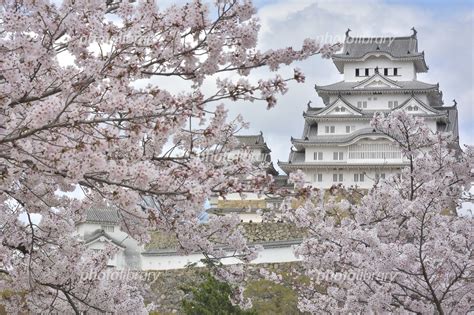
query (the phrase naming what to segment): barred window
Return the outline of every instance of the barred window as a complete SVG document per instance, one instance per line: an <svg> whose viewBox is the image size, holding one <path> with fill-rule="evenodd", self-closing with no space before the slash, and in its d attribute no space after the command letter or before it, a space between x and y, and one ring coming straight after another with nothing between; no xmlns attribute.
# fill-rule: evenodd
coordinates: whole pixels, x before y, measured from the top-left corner
<svg viewBox="0 0 474 315"><path fill-rule="evenodd" d="M108 232L114 232L114 226L112 225L102 225L101 228L103 231Z"/></svg>

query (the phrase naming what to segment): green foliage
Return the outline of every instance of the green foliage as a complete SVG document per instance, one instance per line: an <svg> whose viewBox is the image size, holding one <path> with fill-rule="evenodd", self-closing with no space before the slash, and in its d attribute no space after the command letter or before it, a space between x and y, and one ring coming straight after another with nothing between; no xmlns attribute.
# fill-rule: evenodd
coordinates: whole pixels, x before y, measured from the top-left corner
<svg viewBox="0 0 474 315"><path fill-rule="evenodd" d="M232 287L227 283L216 280L213 276L207 273L203 282L199 286L183 288L181 289L191 298L182 300L182 305L184 313L188 315L225 315L229 314L236 315L256 315L256 313L252 311L246 311L241 309L237 306L232 305L229 297L232 293Z"/></svg>
<svg viewBox="0 0 474 315"><path fill-rule="evenodd" d="M258 315L286 315L301 314L297 307L298 298L296 293L290 288L281 284L278 284L268 280L259 280L257 281L253 281L248 284L245 291L245 296L252 299L253 309Z"/></svg>

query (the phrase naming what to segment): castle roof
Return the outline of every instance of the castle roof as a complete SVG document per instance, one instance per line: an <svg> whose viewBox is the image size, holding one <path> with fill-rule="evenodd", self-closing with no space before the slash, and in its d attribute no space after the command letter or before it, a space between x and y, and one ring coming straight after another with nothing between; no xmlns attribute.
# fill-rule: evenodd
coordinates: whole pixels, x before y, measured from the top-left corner
<svg viewBox="0 0 474 315"><path fill-rule="evenodd" d="M251 149L262 149L264 153L269 153L271 152L264 139L262 131L260 134L256 135L239 135L235 136L239 142L241 147L247 147Z"/></svg>
<svg viewBox="0 0 474 315"><path fill-rule="evenodd" d="M338 169L399 169L407 165L403 163L390 163L378 162L374 163L370 162L367 163L349 164L333 162L296 162L292 162L291 160L288 162L279 162L278 164L282 170L288 174L295 170L302 169L323 169L327 170Z"/></svg>
<svg viewBox="0 0 474 315"><path fill-rule="evenodd" d="M271 151L264 139L262 131L260 134L254 135L237 135L235 136L239 142L239 146L242 148L256 149L260 149L264 153L270 153ZM266 170L268 174L278 175L278 171L274 167L273 163L272 163L270 155L267 155L265 161L255 161L256 166L262 162L267 162L269 164Z"/></svg>
<svg viewBox="0 0 474 315"><path fill-rule="evenodd" d="M323 86L315 85L315 89L326 105L329 101L329 95L340 95L369 94L405 94L412 93L416 94L423 93L427 93L430 101L430 105L440 106L443 104L442 100L442 96L439 90L439 84L426 83L418 80L404 81L397 81L388 79L377 73L363 81L341 81L336 83ZM371 80L373 81L377 79L377 77L382 78L394 86L390 86L383 84L376 86L368 84L364 87L360 87L366 82Z"/></svg>
<svg viewBox="0 0 474 315"><path fill-rule="evenodd" d="M447 106L433 107L437 110L446 112L447 116L447 124L445 130L440 131L451 132L454 138L457 139L459 138L458 114L458 111L456 105L452 106Z"/></svg>
<svg viewBox="0 0 474 315"><path fill-rule="evenodd" d="M351 121L362 120L364 121L372 119L375 113L383 113L388 114L393 110L364 110L361 115L356 115L348 114L344 115L320 116L319 113L303 113L303 117L308 121L315 121L313 122L322 121ZM433 111L437 111L437 115L427 114L414 114L414 116L435 119L446 118L446 107L432 107Z"/></svg>
<svg viewBox="0 0 474 315"><path fill-rule="evenodd" d="M91 208L87 210L86 211L86 222L118 224L120 222L120 218L119 214L117 210L112 208Z"/></svg>
<svg viewBox="0 0 474 315"><path fill-rule="evenodd" d="M333 144L345 144L350 142L356 139L361 137L374 136L378 137L389 138L388 137L372 128L363 128L349 134L340 135L336 135L318 136L310 138L300 139L291 138L291 142L298 150L304 148L308 146L312 146L316 145L318 146L326 144L332 145Z"/></svg>
<svg viewBox="0 0 474 315"><path fill-rule="evenodd" d="M416 80L406 81L397 81L391 80L400 88L386 87L368 87L361 89L356 89L356 87L360 86L362 82L360 81L342 81L335 83L323 86L315 85L315 89L319 94L324 93L338 94L340 92L355 92L355 91L364 93L369 91L378 92L388 92L393 93L397 91L411 91L413 90L423 92L434 90L436 92L439 88L439 84L431 84Z"/></svg>
<svg viewBox="0 0 474 315"><path fill-rule="evenodd" d="M362 61L369 57L374 55L377 56L383 55L392 60L411 60L415 61L415 67L418 72L426 72L428 69L424 57L424 52L418 52L418 41L416 35L416 30L412 29L414 33L410 36L396 37L352 37L347 30L342 53L332 55L333 61L340 72L343 73L343 63L350 61Z"/></svg>
<svg viewBox="0 0 474 315"><path fill-rule="evenodd" d="M125 248L125 246L119 241L115 239L103 230L102 229L98 229L88 236L83 242L87 245L93 243L97 241L108 241L121 248Z"/></svg>

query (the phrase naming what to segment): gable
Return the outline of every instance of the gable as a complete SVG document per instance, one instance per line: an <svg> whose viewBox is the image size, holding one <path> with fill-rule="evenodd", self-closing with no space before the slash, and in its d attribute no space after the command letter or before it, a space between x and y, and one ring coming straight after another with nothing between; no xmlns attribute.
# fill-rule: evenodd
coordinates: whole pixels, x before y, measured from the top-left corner
<svg viewBox="0 0 474 315"><path fill-rule="evenodd" d="M422 102L417 99L413 97L397 108L405 111L408 113L422 115L438 114L440 113L436 110L431 108Z"/></svg>
<svg viewBox="0 0 474 315"><path fill-rule="evenodd" d="M397 85L395 81L391 80L390 80L384 77L377 73L371 77L361 82L353 87L355 89L360 89L381 88L402 88L398 85Z"/></svg>
<svg viewBox="0 0 474 315"><path fill-rule="evenodd" d="M101 236L97 238L89 241L84 244L91 248L103 249L108 244L110 244L122 250L126 247L118 244L109 238L105 236Z"/></svg>
<svg viewBox="0 0 474 315"><path fill-rule="evenodd" d="M362 115L359 110L354 107L347 102L340 98L337 99L337 100L332 103L329 107L319 113L320 116L324 116L353 115Z"/></svg>

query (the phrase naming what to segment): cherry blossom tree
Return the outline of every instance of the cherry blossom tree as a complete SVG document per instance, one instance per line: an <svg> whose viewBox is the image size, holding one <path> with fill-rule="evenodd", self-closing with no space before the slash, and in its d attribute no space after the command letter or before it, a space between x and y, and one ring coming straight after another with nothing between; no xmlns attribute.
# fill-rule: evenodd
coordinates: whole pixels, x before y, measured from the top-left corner
<svg viewBox="0 0 474 315"><path fill-rule="evenodd" d="M300 289L299 306L301 310L316 314L327 313L374 313L465 314L474 303L474 237L472 216L459 216L456 209L463 191L468 189L473 178L474 158L472 146L463 152L452 147L455 142L450 134L432 132L421 119L409 115L403 111L395 111L387 117L377 113L372 121L373 127L398 143L407 163L400 173L378 183L363 197L357 190L333 187L328 201L324 203L320 192L302 186L298 173L292 177L301 189L296 197L302 205L291 210L290 199L286 202L285 216L294 223L309 230L310 235L296 250L296 254L302 257L306 275L310 277L311 284ZM341 202L337 201L342 193L361 201L350 203L347 197Z"/></svg>
<svg viewBox="0 0 474 315"><path fill-rule="evenodd" d="M232 135L245 126L241 117L228 121L223 101L265 101L270 109L275 105L277 95L287 92L287 81L304 82L304 75L296 68L292 78L275 77L252 82L248 77L252 69L264 66L274 72L281 66L319 54L326 58L341 47L305 40L301 49L286 48L261 52L256 48L259 25L251 1L229 0L218 1L213 6L198 0L161 9L152 1L66 0L62 2L3 0L0 10L0 291L8 290L9 298L2 302L9 312L74 312L78 314L84 311L135 313L146 312L140 292L131 284L121 280L81 279L81 271L105 271L107 260L115 253L111 247L102 253L89 252L75 233L76 224L84 220L85 209L99 205L113 206L119 211L122 229L141 242L149 241L149 232L157 230L177 235L182 253L200 250L211 260L217 260L227 255L217 245L232 248L236 256L249 261L256 253L248 247L237 226L239 220L234 216L212 218L205 228L199 225L198 216L206 199L212 194L253 191L263 192L272 179L246 159L215 159L237 145ZM210 80L217 83L212 91L204 90L202 85ZM178 92L163 87L181 84L188 87ZM82 198L74 198L71 192L79 192Z"/></svg>

